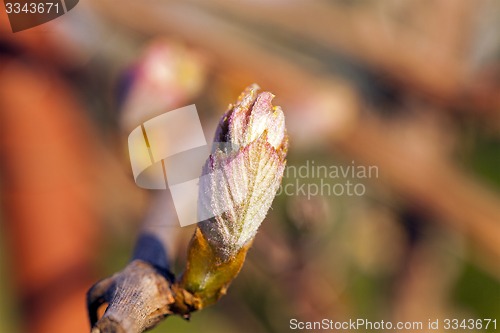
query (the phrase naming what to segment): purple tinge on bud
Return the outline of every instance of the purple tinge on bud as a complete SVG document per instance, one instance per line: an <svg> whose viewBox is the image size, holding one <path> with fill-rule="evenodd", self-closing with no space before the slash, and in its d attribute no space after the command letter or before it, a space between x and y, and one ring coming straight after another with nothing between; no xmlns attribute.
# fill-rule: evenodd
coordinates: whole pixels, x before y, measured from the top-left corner
<svg viewBox="0 0 500 333"><path fill-rule="evenodd" d="M221 119L214 140L214 150L207 161L203 171L204 177L200 177L199 211L211 211L214 218L198 223L202 233L222 261L230 259L244 246L252 240L272 203L281 181L286 163L285 159L288 146L284 116L281 108L272 105L273 94L266 92L259 93L259 87L255 84L246 89ZM219 143L229 144L234 149L225 149Z"/></svg>

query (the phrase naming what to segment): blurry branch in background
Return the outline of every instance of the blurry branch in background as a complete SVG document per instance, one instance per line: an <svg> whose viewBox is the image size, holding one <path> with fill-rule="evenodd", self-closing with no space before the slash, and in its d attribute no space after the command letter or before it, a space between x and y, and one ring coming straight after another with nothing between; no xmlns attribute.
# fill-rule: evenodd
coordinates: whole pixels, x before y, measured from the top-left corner
<svg viewBox="0 0 500 333"><path fill-rule="evenodd" d="M495 22L487 22L485 36L480 35L479 19L484 12L499 10L492 1L435 1L433 6L417 1L360 2L352 5L335 5L325 2L296 1L284 7L281 2L270 2L210 1L191 0L187 1L158 1L144 5L127 1L119 8L115 8L111 0L92 4L107 17L146 33L173 33L225 59L224 66L235 66L242 68L241 64L263 63L268 55L258 50L264 47L270 50L278 50L289 59L293 52L287 43L293 38L295 42L311 46L312 55L318 47L321 52L331 52L331 56L351 57L374 72L385 75L393 81L433 99L439 104L484 113L497 119L498 115L491 113L500 106L500 97L496 93L499 83L499 70L485 52L498 52L500 44L492 44L487 35L496 29ZM143 15L152 18L146 22L136 19ZM245 49L256 51L257 57L252 53L243 54ZM269 72L284 70L283 64ZM243 61L248 57L254 61L248 62ZM309 56L307 50L303 50L305 57Z"/></svg>
<svg viewBox="0 0 500 333"><path fill-rule="evenodd" d="M219 13L219 17L231 20L236 19L256 28L261 23L261 28L274 30L279 33L315 43L332 52L351 56L389 75L395 80L434 96L448 100L452 99L463 83L467 69L461 65L465 56L464 34L470 30L474 14L478 8L477 3L462 1L435 1L432 7L417 1L389 2L362 2L350 5L333 6L327 2L296 1L284 7L280 2L247 2L243 6L241 2L219 0L208 2L200 0L191 0L190 3L211 13Z"/></svg>
<svg viewBox="0 0 500 333"><path fill-rule="evenodd" d="M138 333L152 328L168 315L176 314L188 319L191 313L215 303L225 294L230 284L238 274L259 227L271 205L282 179L288 145L284 116L280 107L271 105L274 95L268 92L259 93L258 85L253 85L245 90L222 118L215 134L213 150L203 169L203 175L200 180L198 212L208 212L211 217L198 223L188 249L187 266L180 279L176 280L171 272L167 252L169 238L165 234L169 231L161 228L149 229L140 236L132 261L124 270L95 284L88 292L87 303L93 333L104 332L117 332ZM109 304L102 318L98 319L98 309L105 303ZM173 218L172 213L164 218Z"/></svg>
<svg viewBox="0 0 500 333"><path fill-rule="evenodd" d="M368 16L362 9L350 12L349 7L339 9L324 3L298 1L286 8L273 4L247 2L243 5L219 2L200 5L198 1L182 2L175 1L151 2L147 6L127 0L118 9L111 0L92 4L107 18L147 34L173 33L211 54L218 62L217 72L247 78L255 78L283 94L290 103L287 107L291 126L295 123L305 138L326 138L349 156L380 167L382 177L391 189L449 226L471 237L490 259L487 267L498 275L495 263L500 259L500 243L494 240L500 233L500 208L498 195L488 190L454 165L446 152L430 153L424 159L407 149L407 143L397 138L397 132L377 116L359 116L364 105L351 83L338 76L325 74L317 75L326 65L312 56L302 55L274 41L272 33L268 39L262 38L262 32L277 26L284 35L288 34L341 53L351 54L369 69L388 75L391 80L403 83L402 89L419 92L428 101L438 105L437 110L453 106L457 108L463 107L480 120L487 121L490 126L498 127L499 119L498 108L500 104L498 94L473 95L486 90L477 87L488 86L487 92L498 90L499 82L470 80L482 71L481 63L474 63L471 48L478 13L495 4L488 2L438 2L442 7L419 9L416 1L405 2L408 10L415 7L417 29L411 25L405 30L398 24ZM420 13L432 16L431 25L427 26ZM445 33L441 33L443 20L447 23ZM343 117L330 116L335 112L343 113ZM425 148L434 151L432 145L425 144ZM140 20L136 17L150 17L150 20ZM303 15L304 11L318 15ZM304 100L311 102L305 108Z"/></svg>

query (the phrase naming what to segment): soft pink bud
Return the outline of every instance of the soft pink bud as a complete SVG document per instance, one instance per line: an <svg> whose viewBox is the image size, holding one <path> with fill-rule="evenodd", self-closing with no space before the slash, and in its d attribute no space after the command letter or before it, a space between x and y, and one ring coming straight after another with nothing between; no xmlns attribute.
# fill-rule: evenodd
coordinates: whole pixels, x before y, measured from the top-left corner
<svg viewBox="0 0 500 333"><path fill-rule="evenodd" d="M273 94L266 92L259 93L259 87L254 84L246 89L221 119L214 140L214 150L207 161L203 173L210 176L201 178L200 185L199 209L211 211L215 217L199 223L202 234L218 255L224 261L235 256L238 251L252 240L269 209L280 185L286 163L285 159L288 146L284 116L281 108L272 105Z"/></svg>

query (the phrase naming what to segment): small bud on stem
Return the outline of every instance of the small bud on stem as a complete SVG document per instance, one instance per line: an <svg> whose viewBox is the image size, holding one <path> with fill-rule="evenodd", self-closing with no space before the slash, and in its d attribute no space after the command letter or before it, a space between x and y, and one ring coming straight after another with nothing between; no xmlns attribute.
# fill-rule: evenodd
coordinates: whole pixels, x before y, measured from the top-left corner
<svg viewBox="0 0 500 333"><path fill-rule="evenodd" d="M135 259L122 271L95 284L87 293L87 306L93 332L124 332L139 333L151 328L168 316L174 314L189 318L190 313L214 303L225 293L229 285L239 272L244 262L246 254L275 196L283 175L288 144L283 113L279 107L273 107L271 101L274 96L267 92L258 93L259 87L253 84L243 92L235 105L231 106L221 120L215 136L213 151L205 164L199 187L199 212L213 217L198 224L188 250L187 267L180 281L175 281L168 270L168 263L159 266L149 260ZM106 303L110 303L103 317L98 320L98 308Z"/></svg>

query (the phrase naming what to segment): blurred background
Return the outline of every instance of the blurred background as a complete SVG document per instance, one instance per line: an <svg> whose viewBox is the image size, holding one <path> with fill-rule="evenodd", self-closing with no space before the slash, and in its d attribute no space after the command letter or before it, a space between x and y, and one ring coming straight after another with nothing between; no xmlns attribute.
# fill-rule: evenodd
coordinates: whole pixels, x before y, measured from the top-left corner
<svg viewBox="0 0 500 333"><path fill-rule="evenodd" d="M312 321L327 318L339 321L361 318L377 321L423 321L448 318L500 318L500 3L496 1L438 0L205 1L136 1L86 0L64 16L39 27L12 34L4 11L0 11L0 332L88 332L84 293L94 282L126 267L140 229L158 229L168 240L176 274L184 266L186 246L194 227L180 228L172 211L168 192L142 190L134 185L127 149L127 134L144 120L185 105L196 104L209 143L220 116L246 86L254 82L277 95L273 103L284 108L290 139L289 170L308 170L307 175L286 171L282 185L291 185L277 196L242 271L220 303L193 315L191 322L170 317L153 332L289 332L289 319ZM371 177L349 174L337 176L312 174L313 165L329 168L376 168ZM344 186L348 181L363 189L363 194L313 192L323 184Z"/></svg>

